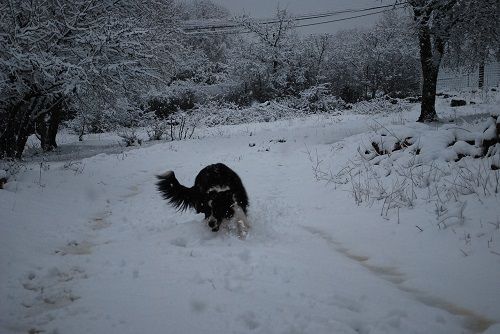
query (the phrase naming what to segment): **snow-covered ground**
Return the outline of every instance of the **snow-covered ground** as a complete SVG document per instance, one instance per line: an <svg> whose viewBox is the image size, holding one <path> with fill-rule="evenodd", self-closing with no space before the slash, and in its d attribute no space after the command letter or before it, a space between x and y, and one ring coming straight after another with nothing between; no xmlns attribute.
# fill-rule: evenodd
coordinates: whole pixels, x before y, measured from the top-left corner
<svg viewBox="0 0 500 334"><path fill-rule="evenodd" d="M434 200L433 183L418 190L410 205L395 206L362 194L363 201L357 205L355 183L334 183L337 173L354 162L359 147L366 147L378 132L407 133L423 138L446 138L441 131L479 128L489 113L499 109L499 100L492 100L452 110L441 100L439 114L455 121L440 127L416 124L417 106L405 114L319 116L268 123L222 126L200 133L200 139L152 144L135 149L113 151L113 136L106 137L103 147L108 153L91 156L99 145L98 140L62 145L61 150L78 148L84 158L54 155L34 160L0 191L0 333L371 333L500 333L500 201L497 192L460 194L459 198ZM182 183L190 186L201 167L214 162L223 162L238 172L249 194L251 231L245 241L222 232L214 233L201 223L203 217L192 212L178 213L163 200L155 189L155 175L171 169ZM436 143L435 156L421 152L425 164L454 170L455 162L447 162ZM435 179L437 188L446 184ZM419 196L427 190L432 197Z"/></svg>

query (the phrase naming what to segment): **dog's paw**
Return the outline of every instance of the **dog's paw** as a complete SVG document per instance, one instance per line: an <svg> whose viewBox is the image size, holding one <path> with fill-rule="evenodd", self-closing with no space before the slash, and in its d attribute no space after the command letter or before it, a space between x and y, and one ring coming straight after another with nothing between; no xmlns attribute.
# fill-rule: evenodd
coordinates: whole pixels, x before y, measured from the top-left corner
<svg viewBox="0 0 500 334"><path fill-rule="evenodd" d="M243 240L247 238L249 226L247 224L244 220L238 220L237 223L237 228L238 238Z"/></svg>

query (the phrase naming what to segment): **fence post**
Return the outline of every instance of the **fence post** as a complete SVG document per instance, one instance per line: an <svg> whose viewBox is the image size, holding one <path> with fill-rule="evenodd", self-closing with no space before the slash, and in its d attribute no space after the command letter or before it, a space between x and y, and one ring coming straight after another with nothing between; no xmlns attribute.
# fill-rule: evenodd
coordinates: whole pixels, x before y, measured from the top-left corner
<svg viewBox="0 0 500 334"><path fill-rule="evenodd" d="M479 80L478 85L479 89L482 89L484 86L484 82L485 66L484 61L481 61L479 65Z"/></svg>

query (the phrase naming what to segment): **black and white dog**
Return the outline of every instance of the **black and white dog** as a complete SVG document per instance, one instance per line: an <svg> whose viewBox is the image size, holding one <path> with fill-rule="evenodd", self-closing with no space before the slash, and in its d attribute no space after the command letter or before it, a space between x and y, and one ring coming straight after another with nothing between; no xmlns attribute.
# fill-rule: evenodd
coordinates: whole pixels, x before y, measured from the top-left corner
<svg viewBox="0 0 500 334"><path fill-rule="evenodd" d="M157 176L160 181L157 183L158 189L164 198L181 211L187 210L189 208L195 209L197 213L201 213L205 214L205 221L213 232L217 232L224 221L228 221L235 218L239 237L244 238L248 230L248 225L246 217L248 203L248 199L246 191L239 177L232 169L221 163L217 163L208 166L202 169L196 177L193 186L189 188L180 184L173 171L168 171L161 175Z"/></svg>

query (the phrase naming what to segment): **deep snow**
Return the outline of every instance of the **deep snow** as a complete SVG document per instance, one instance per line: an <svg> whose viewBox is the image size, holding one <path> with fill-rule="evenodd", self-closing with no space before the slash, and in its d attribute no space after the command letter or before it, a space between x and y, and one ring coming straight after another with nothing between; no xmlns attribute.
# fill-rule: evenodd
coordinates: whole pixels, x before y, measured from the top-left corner
<svg viewBox="0 0 500 334"><path fill-rule="evenodd" d="M160 143L140 148L68 161L54 156L34 161L0 192L0 333L7 333L232 333L500 333L500 256L498 195L479 198L468 194L464 223L448 228L438 226L433 204L420 201L412 208L402 208L381 216L381 203L355 205L349 187L316 181L309 152L331 171L338 171L351 160L357 149L373 135L374 121L387 127L402 123L412 126L418 114L415 109L403 115L370 115L312 116L308 118L269 123L226 126L206 130L201 139ZM223 233L213 233L201 223L203 217L190 212L178 213L163 201L155 188L155 175L171 169L182 183L191 184L200 168L214 162L224 162L239 174L249 194L251 230L246 241ZM459 109L440 107L440 115L478 117L498 108L498 100ZM418 131L439 131L431 127Z"/></svg>

